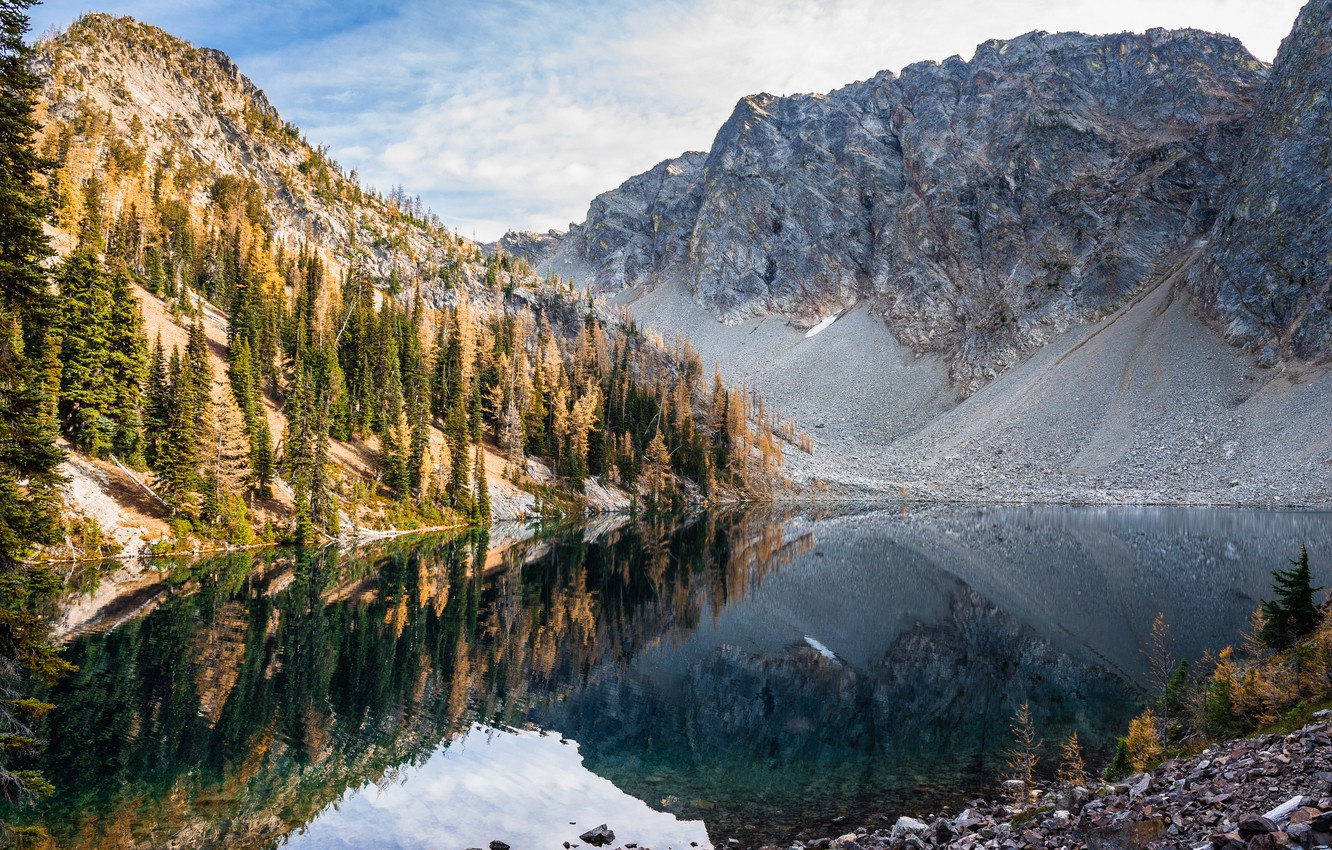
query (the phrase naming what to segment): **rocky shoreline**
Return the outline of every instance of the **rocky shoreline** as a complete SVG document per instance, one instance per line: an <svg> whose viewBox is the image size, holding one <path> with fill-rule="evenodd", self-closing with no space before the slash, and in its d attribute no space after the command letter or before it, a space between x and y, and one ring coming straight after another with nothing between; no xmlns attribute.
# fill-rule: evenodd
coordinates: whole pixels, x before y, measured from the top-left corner
<svg viewBox="0 0 1332 850"><path fill-rule="evenodd" d="M1026 850L1077 848L1096 850L1263 850L1332 848L1332 710L1316 713L1317 722L1285 735L1272 734L1214 744L1192 758L1169 760L1152 770L1094 790L1081 787L1033 792L1033 804L1023 811L1007 804L976 800L956 815L900 816L891 826L865 826L809 840L759 846L758 850ZM714 846L739 850L751 844L719 836ZM633 842L603 845L630 850L652 850ZM586 846L603 846L590 840Z"/></svg>
<svg viewBox="0 0 1332 850"><path fill-rule="evenodd" d="M977 801L957 815L920 819L902 816L890 829L862 829L792 845L793 850L904 850L947 848L954 850L1090 847L1094 850L1141 850L1145 848L1187 848L1194 850L1270 850L1283 847L1318 848L1332 846L1332 745L1328 712L1319 712L1318 722L1286 735L1268 735L1216 744L1190 759L1174 760L1095 792L1080 788L1043 792L1024 813L1008 805ZM788 850L771 845L767 850Z"/></svg>

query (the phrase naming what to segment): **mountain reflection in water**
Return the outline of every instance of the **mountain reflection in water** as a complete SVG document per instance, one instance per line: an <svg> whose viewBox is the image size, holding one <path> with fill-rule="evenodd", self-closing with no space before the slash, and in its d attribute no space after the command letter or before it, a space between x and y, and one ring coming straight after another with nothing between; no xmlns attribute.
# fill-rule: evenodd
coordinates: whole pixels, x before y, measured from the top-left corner
<svg viewBox="0 0 1332 850"><path fill-rule="evenodd" d="M1327 578L1332 518L1325 514L1173 509L976 508L908 515L776 516L769 512L704 515L676 527L639 524L594 533L574 530L493 549L478 535L401 540L361 550L240 554L167 570L156 589L135 585L135 606L151 595L151 610L110 629L83 628L66 652L80 670L53 690L48 750L38 765L60 790L37 809L9 815L46 824L60 847L272 847L284 839L301 846L377 847L480 846L497 837L520 849L558 844L605 820L626 841L663 846L738 838L746 845L835 830L827 820L845 814L843 825L870 825L994 789L1014 707L1029 700L1042 737L1054 743L1075 729L1090 747L1104 749L1136 709L1143 666L1138 649L1158 610L1172 622L1181 656L1232 642L1271 576L1305 541L1319 578Z"/></svg>

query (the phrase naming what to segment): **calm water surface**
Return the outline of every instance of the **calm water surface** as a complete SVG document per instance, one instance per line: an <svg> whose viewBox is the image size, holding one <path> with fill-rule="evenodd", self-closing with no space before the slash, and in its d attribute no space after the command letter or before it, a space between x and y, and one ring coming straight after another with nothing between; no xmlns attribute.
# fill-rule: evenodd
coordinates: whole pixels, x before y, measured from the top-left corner
<svg viewBox="0 0 1332 850"><path fill-rule="evenodd" d="M56 688L42 769L59 793L21 818L46 824L60 847L335 848L469 848L501 838L519 850L554 847L605 821L626 841L658 848L762 843L831 834L994 792L1014 708L1029 701L1044 740L1057 742L1074 730L1094 751L1106 748L1141 703L1143 638L1158 611L1167 614L1183 657L1232 643L1277 568L1307 542L1318 578L1328 579L1332 515L1228 510L993 508L840 516L710 515L674 527L638 524L566 531L515 544L472 535L405 540L349 552L250 553L174 568L124 588L109 580L68 602L66 655L80 670Z"/></svg>

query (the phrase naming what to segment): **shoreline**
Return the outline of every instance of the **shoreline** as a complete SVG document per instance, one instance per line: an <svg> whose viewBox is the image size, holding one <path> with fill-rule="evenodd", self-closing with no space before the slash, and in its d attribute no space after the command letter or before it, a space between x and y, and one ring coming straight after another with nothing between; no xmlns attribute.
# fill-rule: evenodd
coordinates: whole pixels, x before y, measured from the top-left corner
<svg viewBox="0 0 1332 850"><path fill-rule="evenodd" d="M1195 499L1172 498L1162 493L1121 490L1091 490L1076 494L1064 492L1049 492L1043 495L980 494L912 487L907 485L904 496L899 490L881 489L868 489L858 492L853 488L845 488L841 493L797 494L773 496L770 501L775 504L871 503L898 506L946 506L950 505L967 506L1001 505L1083 507L1171 507L1265 509L1269 510L1288 509L1332 510L1332 500L1276 500L1199 498Z"/></svg>
<svg viewBox="0 0 1332 850"><path fill-rule="evenodd" d="M240 552L302 546L295 543L278 541L241 545L225 544L166 552L158 554L144 549L107 555L51 558L39 557L30 559L29 563L39 563L55 566L115 562L127 564L155 559L195 558ZM304 545L308 548L318 549L330 545L353 545L390 539L417 533L425 534L464 530L479 527L464 524L421 527L414 529L360 529L353 534L324 539L316 543ZM499 522L519 522L523 520L506 520ZM49 547L54 550L64 547ZM490 528L499 523L491 523Z"/></svg>
<svg viewBox="0 0 1332 850"><path fill-rule="evenodd" d="M847 494L843 495L811 497L798 495L769 497L759 500L734 500L697 506L697 510L778 508L816 510L823 508L861 508L870 511L946 508L1019 507L1080 508L1160 508L1245 510L1324 513L1332 511L1332 502L1247 502L1144 500L1140 501L1118 500L1099 501L1068 499L969 498L958 496L931 498ZM28 561L55 566L117 561L127 563L155 558L188 558L302 545L289 542L274 541L240 546L226 544L155 554L145 548L106 555L66 557L34 557ZM410 535L462 531L481 527L463 523L406 529L383 529L361 528L352 533L324 539L306 547L319 548L329 545L354 545ZM607 516L632 516L634 511L626 509L587 511L575 517L531 515L498 519L484 527L488 529L507 523L537 523L553 520L591 519ZM54 553L67 547L56 545L38 551Z"/></svg>
<svg viewBox="0 0 1332 850"><path fill-rule="evenodd" d="M917 850L928 847L956 850L1080 847L1133 850L1150 847L1198 850L1269 850L1282 847L1316 848L1332 844L1332 742L1328 711L1321 711L1319 721L1287 734L1270 734L1215 743L1191 758L1168 760L1157 767L1095 790L1063 787L1033 795L1033 804L1025 809L979 801L951 817L924 819L902 816L890 828L864 829L790 845L807 850Z"/></svg>
<svg viewBox="0 0 1332 850"><path fill-rule="evenodd" d="M754 842L730 834L711 837L713 847L722 850L1053 850L1071 847L1098 850L1269 850L1332 847L1332 709L1315 713L1316 721L1287 734L1268 734L1213 743L1193 757L1168 760L1154 768L1108 784L1097 779L1089 787L1064 785L1031 792L1032 805L1020 810L1012 804L975 799L955 813L902 815L889 825L849 824L842 831L802 840ZM640 844L636 850L655 850Z"/></svg>

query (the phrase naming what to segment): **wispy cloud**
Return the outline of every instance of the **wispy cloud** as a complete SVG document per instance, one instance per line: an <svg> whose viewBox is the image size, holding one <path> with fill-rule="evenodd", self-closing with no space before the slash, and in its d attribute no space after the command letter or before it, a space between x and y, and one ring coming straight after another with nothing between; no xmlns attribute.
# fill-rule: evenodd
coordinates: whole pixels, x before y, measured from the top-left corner
<svg viewBox="0 0 1332 850"><path fill-rule="evenodd" d="M601 0L556 4L523 0L477 3L290 0L286 3L142 0L111 0L106 10L135 16L194 41L226 50L312 140L329 144L335 157L380 188L401 183L465 232L491 239L507 228L547 229L582 218L591 197L665 158L707 147L739 97L756 92L823 91L916 61L970 55L977 42L1038 29L1101 32L1187 26L1236 34L1258 57L1271 60L1303 0L1118 0L1069 0L1056 6L1035 0L934 0L670 0L626 3ZM34 14L37 31L76 13L56 2Z"/></svg>

